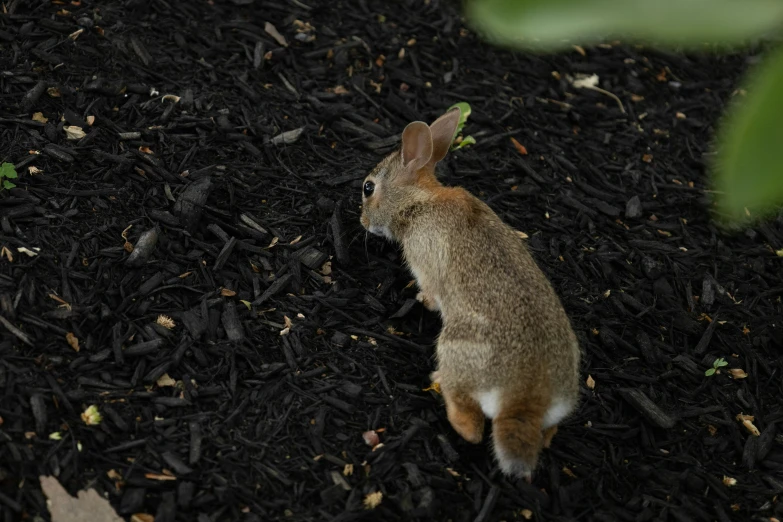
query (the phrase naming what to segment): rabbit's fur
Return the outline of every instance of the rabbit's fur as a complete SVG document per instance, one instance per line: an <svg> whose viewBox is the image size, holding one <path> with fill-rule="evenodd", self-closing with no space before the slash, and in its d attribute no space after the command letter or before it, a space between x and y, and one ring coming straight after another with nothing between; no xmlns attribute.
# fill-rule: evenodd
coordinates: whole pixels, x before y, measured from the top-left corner
<svg viewBox="0 0 783 522"><path fill-rule="evenodd" d="M431 377L439 383L451 425L467 442L478 443L482 440L486 415L492 420L494 451L501 470L508 475L530 480L542 447L548 447L559 423L574 410L578 402L580 346L556 292L525 247L522 239L483 202L462 188L443 186L435 177L435 164L447 154L460 116L459 109L453 109L428 126L422 122L410 123L403 132L401 149L385 157L365 179L361 223L370 232L401 243L405 260L420 288L419 300L429 309L440 312L443 325L436 348L437 370ZM375 185L368 195L368 182Z"/></svg>

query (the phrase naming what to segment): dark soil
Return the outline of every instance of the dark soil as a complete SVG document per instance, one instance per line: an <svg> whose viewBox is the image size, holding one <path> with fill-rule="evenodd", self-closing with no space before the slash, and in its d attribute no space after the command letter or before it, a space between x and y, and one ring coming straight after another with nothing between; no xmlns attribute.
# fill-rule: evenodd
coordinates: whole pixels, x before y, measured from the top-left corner
<svg viewBox="0 0 783 522"><path fill-rule="evenodd" d="M49 519L38 475L55 475L70 492L96 487L125 516L150 513L156 522L246 520L514 520L689 521L764 520L783 516L783 437L776 429L783 421L783 278L783 218L728 236L713 226L706 173L714 127L751 61L747 56L689 57L632 47L604 46L544 58L498 51L465 30L455 7L437 0L331 2L311 0L77 1L9 0L0 19L0 159L16 164L18 188L0 191L0 512L4 521ZM478 143L451 154L440 172L446 184L461 184L487 201L505 220L529 236L528 244L563 300L585 349L581 407L556 436L531 485L508 481L498 473L487 445L470 446L450 429L440 397L427 388L439 318L421 308L395 245L366 236L358 220L361 180L382 155L394 149L404 124L416 119L431 121L457 101L469 101L474 111L464 132ZM599 92L571 87L567 78L578 73L593 74L622 104ZM88 426L80 415L94 404L103 422ZM376 429L382 445L371 450L361 434ZM264 27L268 21L287 39L284 47ZM720 357L729 364L710 377L704 374ZM380 506L367 511L364 501L381 493ZM83 128L85 136L66 139L70 127ZM174 321L172 330L157 322L163 315Z"/></svg>

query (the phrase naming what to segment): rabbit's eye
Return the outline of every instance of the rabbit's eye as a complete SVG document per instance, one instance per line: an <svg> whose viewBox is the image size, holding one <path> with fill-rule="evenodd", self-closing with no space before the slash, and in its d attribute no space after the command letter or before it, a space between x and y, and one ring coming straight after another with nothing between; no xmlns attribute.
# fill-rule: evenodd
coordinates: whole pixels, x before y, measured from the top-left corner
<svg viewBox="0 0 783 522"><path fill-rule="evenodd" d="M363 192L365 197L370 197L373 193L375 188L375 184L371 181L368 181L364 183Z"/></svg>

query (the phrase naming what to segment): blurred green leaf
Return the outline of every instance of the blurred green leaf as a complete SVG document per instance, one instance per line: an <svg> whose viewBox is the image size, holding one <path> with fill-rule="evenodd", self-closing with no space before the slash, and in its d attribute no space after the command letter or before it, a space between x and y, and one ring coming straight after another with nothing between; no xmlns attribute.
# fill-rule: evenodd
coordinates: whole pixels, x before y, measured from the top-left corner
<svg viewBox="0 0 783 522"><path fill-rule="evenodd" d="M558 50L567 48L574 44L587 45L611 38L618 38L633 42L656 43L660 45L703 48L705 44L740 44L745 40L760 36L778 27L783 17L783 1L777 0L466 0L465 11L468 22L489 40L497 44L523 49Z"/></svg>
<svg viewBox="0 0 783 522"><path fill-rule="evenodd" d="M716 372L715 368L711 368L705 371L705 376L711 376Z"/></svg>
<svg viewBox="0 0 783 522"><path fill-rule="evenodd" d="M16 187L17 186L13 183L9 181L5 180L3 180L3 188L9 190Z"/></svg>
<svg viewBox="0 0 783 522"><path fill-rule="evenodd" d="M714 367L718 368L719 367L723 367L728 365L728 363L724 358L720 358L714 363Z"/></svg>
<svg viewBox="0 0 783 522"><path fill-rule="evenodd" d="M718 138L718 152L713 171L717 206L724 220L739 222L766 217L783 205L783 172L780 155L783 151L783 62L783 49L777 49L751 72L747 86L747 95L734 101L720 127Z"/></svg>

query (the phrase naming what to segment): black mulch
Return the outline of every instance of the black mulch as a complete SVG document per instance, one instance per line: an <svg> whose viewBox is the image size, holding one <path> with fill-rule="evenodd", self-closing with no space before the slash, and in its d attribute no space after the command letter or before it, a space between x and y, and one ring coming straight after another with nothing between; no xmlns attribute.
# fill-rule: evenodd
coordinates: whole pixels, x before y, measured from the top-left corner
<svg viewBox="0 0 783 522"><path fill-rule="evenodd" d="M91 1L9 0L0 14L0 157L19 170L18 188L0 192L0 510L3 522L48 517L37 476L55 474L70 492L97 487L125 517L146 512L157 521L423 519L479 520L726 521L783 516L778 496L783 490L782 380L783 296L783 219L726 236L711 221L705 171L714 126L751 60L747 56L689 57L619 46L577 50L552 58L498 52L464 29L455 7L437 0L331 2L310 0ZM361 179L383 153L392 150L405 123L415 119L432 120L456 101L469 101L474 110L466 130L479 144L454 153L442 166L443 179L476 192L521 232L565 302L586 351L581 407L545 453L533 485L509 482L497 473L486 445L470 447L450 429L438 394L427 389L438 318L421 309L395 246L365 235L358 222ZM599 92L571 87L567 75L594 74L623 104ZM87 426L80 414L96 404L104 421ZM362 439L365 431L376 430L382 444L373 451ZM704 376L718 357L729 362L716 375ZM85 136L67 140L65 127L83 127ZM268 21L286 39L286 47L264 26ZM369 512L363 503L380 495L380 506ZM176 324L171 330L156 322L163 314Z"/></svg>

